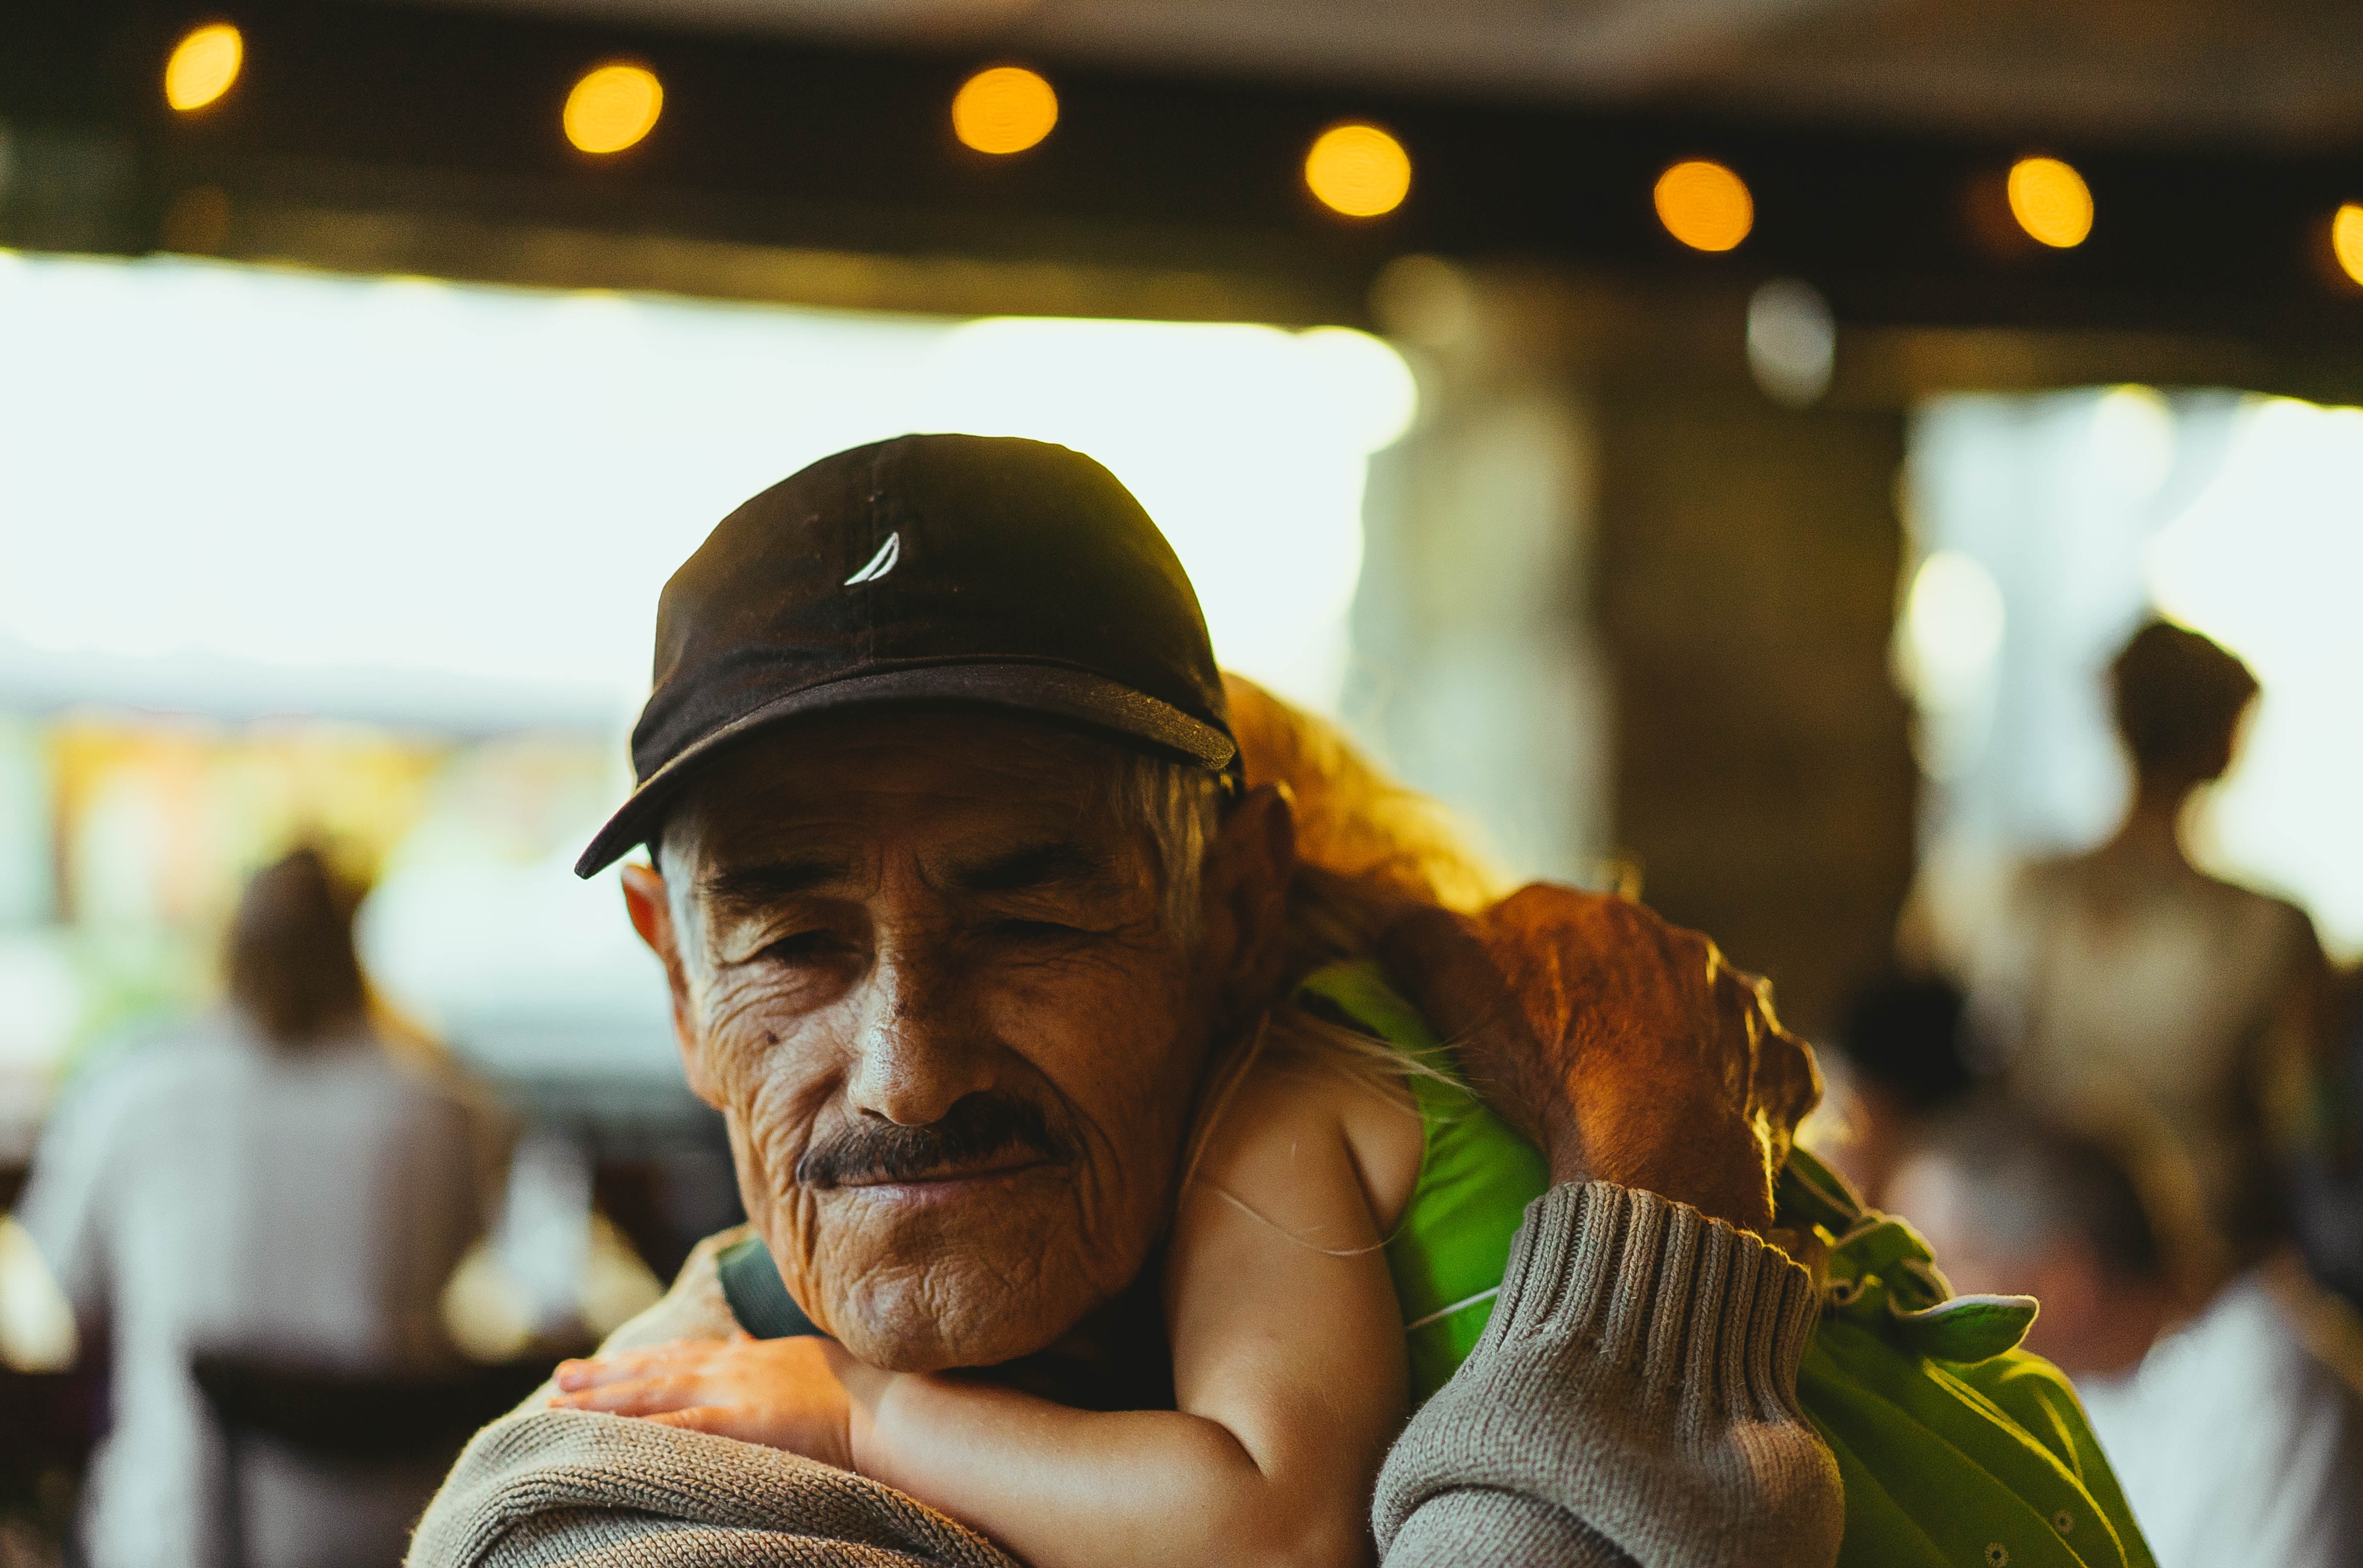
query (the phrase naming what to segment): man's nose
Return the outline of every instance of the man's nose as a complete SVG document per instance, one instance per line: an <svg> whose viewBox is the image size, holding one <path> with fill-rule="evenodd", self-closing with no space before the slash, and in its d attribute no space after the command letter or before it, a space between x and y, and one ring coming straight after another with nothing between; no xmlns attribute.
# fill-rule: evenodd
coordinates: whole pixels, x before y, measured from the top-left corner
<svg viewBox="0 0 2363 1568"><path fill-rule="evenodd" d="M854 1111L904 1125L926 1125L940 1120L961 1097L993 1086L991 1055L972 1030L949 965L925 953L882 953L867 977L848 1094Z"/></svg>

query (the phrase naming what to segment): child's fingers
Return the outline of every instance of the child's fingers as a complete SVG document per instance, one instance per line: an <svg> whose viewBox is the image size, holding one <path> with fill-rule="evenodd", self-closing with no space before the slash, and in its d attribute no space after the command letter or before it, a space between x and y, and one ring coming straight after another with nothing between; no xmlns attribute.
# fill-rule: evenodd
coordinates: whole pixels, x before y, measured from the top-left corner
<svg viewBox="0 0 2363 1568"><path fill-rule="evenodd" d="M560 1390L573 1391L637 1379L689 1365L702 1364L716 1347L709 1343L693 1342L616 1353L612 1354L561 1362L553 1375L553 1382Z"/></svg>
<svg viewBox="0 0 2363 1568"><path fill-rule="evenodd" d="M562 1361L552 1374L551 1381L554 1387L563 1392L572 1392L595 1386L616 1379L622 1375L615 1364L601 1357L601 1359Z"/></svg>
<svg viewBox="0 0 2363 1568"><path fill-rule="evenodd" d="M552 1381L559 1389L571 1391L594 1387L642 1375L651 1359L646 1352L628 1352L613 1355L563 1361L552 1374Z"/></svg>
<svg viewBox="0 0 2363 1568"><path fill-rule="evenodd" d="M676 1375L648 1377L603 1385L552 1396L552 1407L600 1411L623 1415L649 1415L674 1411L696 1405L705 1392L704 1379L692 1375Z"/></svg>

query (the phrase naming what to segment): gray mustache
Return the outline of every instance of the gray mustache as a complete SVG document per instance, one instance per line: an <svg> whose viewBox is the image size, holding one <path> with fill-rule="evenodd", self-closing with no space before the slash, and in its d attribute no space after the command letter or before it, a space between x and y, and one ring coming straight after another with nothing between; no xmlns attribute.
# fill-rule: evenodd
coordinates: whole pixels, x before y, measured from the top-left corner
<svg viewBox="0 0 2363 1568"><path fill-rule="evenodd" d="M915 1127L872 1121L851 1126L808 1150L796 1163L795 1178L799 1185L825 1189L857 1181L869 1183L913 1180L972 1165L1013 1152L1031 1154L1048 1163L1069 1163L1074 1156L1067 1142L1057 1133L1039 1107L1013 1094L989 1089L963 1097L937 1122Z"/></svg>

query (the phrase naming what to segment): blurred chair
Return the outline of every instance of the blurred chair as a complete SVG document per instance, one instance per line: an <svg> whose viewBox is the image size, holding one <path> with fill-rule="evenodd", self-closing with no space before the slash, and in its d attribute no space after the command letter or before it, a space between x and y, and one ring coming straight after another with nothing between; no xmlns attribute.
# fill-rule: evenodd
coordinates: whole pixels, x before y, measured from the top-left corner
<svg viewBox="0 0 2363 1568"><path fill-rule="evenodd" d="M105 1417L105 1375L96 1356L70 1371L26 1372L0 1365L0 1568L72 1562L68 1547L80 1481Z"/></svg>
<svg viewBox="0 0 2363 1568"><path fill-rule="evenodd" d="M471 1369L434 1376L373 1376L250 1355L200 1354L191 1369L221 1439L219 1516L224 1568L397 1568L406 1550L409 1529L470 1438L482 1427L518 1405L550 1375L554 1363L540 1361ZM338 1528L324 1529L313 1516L332 1512ZM260 1484L267 1469L277 1484Z"/></svg>
<svg viewBox="0 0 2363 1568"><path fill-rule="evenodd" d="M0 1568L48 1568L65 1560L80 1482L103 1424L107 1384L103 1354L83 1354L72 1309L31 1238L10 1214L0 1213ZM0 1168L0 1194L12 1199L22 1186Z"/></svg>

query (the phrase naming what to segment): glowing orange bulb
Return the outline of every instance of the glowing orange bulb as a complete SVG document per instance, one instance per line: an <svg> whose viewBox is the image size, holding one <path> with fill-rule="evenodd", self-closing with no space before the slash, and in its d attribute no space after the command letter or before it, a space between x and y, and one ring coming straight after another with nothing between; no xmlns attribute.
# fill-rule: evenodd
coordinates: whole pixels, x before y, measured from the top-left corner
<svg viewBox="0 0 2363 1568"><path fill-rule="evenodd" d="M1001 66L985 70L970 78L955 95L951 111L954 133L963 144L978 151L997 155L1014 154L1036 146L1048 136L1056 124L1059 109L1056 94L1043 76L1019 66Z"/></svg>
<svg viewBox="0 0 2363 1568"><path fill-rule="evenodd" d="M182 39L169 57L164 74L164 91L167 102L175 111L189 112L201 108L221 98L236 82L242 65L243 41L239 28L225 22L199 27Z"/></svg>
<svg viewBox="0 0 2363 1568"><path fill-rule="evenodd" d="M2023 158L2011 168L2007 181L2007 195L2012 213L2027 235L2051 248L2069 248L2080 244L2091 232L2095 209L2089 187L2078 171L2065 161L2047 157Z"/></svg>
<svg viewBox="0 0 2363 1568"><path fill-rule="evenodd" d="M1353 217L1374 217L1394 210L1408 196L1413 170L1408 153L1395 138L1379 127L1352 122L1331 127L1315 139L1306 157L1304 172L1307 186L1317 199L1337 212Z"/></svg>
<svg viewBox="0 0 2363 1568"><path fill-rule="evenodd" d="M571 143L583 152L611 155L635 145L650 132L661 113L663 95L660 83L651 72L634 64L611 64L594 69L578 81L569 95L562 115L563 130Z"/></svg>
<svg viewBox="0 0 2363 1568"><path fill-rule="evenodd" d="M2334 253L2341 269L2351 281L2363 285L2363 204L2346 203L2338 208L2332 220L2331 236Z"/></svg>
<svg viewBox="0 0 2363 1568"><path fill-rule="evenodd" d="M1653 192L1654 205L1662 224L1676 240L1694 249L1710 252L1728 251L1744 240L1753 226L1753 202L1748 188L1736 173L1720 163L1704 160L1688 160L1671 165L1659 176Z"/></svg>

